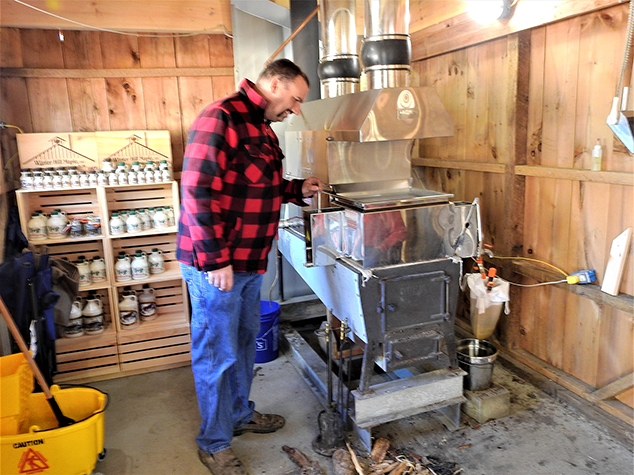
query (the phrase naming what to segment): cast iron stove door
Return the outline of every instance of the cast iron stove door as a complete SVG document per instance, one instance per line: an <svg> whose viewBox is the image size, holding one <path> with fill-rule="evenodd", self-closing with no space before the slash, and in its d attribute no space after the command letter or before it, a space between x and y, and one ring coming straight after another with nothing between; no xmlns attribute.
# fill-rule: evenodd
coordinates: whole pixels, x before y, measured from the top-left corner
<svg viewBox="0 0 634 475"><path fill-rule="evenodd" d="M408 265L374 269L374 273L379 279L371 279L362 290L368 300L375 302L374 318L367 312L371 309L370 302L364 306L364 312L369 341L364 358L360 390L369 388L372 369L374 362L383 358L383 369L390 371L413 366L426 362L432 362L439 367L457 367L454 323L460 273L460 265L448 259ZM374 299L370 296L374 293Z"/></svg>

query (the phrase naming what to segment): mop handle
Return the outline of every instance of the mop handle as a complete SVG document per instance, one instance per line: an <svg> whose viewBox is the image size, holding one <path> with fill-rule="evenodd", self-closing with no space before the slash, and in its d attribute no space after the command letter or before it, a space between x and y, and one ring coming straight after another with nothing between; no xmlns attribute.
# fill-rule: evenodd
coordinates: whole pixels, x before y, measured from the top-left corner
<svg viewBox="0 0 634 475"><path fill-rule="evenodd" d="M47 399L51 399L52 395L48 386L43 376L31 355L27 347L21 334L9 312L2 298L0 296L0 311L12 335L19 347L44 393Z"/></svg>

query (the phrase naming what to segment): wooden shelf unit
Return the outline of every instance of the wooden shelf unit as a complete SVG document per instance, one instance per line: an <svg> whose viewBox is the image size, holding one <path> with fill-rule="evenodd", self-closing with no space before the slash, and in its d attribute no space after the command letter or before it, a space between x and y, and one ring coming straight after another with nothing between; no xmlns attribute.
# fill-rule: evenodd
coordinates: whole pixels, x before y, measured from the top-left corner
<svg viewBox="0 0 634 475"><path fill-rule="evenodd" d="M32 241L32 245L40 247L51 255L75 261L81 254L89 260L98 255L105 259L107 278L106 282L78 288L83 298L91 291L100 294L104 307L105 328L102 333L71 338L59 338L56 342L58 373L54 378L55 382L81 382L118 377L186 365L190 363L189 301L186 285L182 279L175 255L177 226L114 236L110 234L108 223L112 213L120 210L170 206L174 209L176 221L179 213L178 183L173 182L165 183L51 190L17 190L16 195L24 234L28 236L28 222L32 213L37 210L49 213L56 209L64 210L69 218L83 218L90 214L101 216L102 232L100 236ZM117 319L120 296L126 287L140 291L145 283L155 290L158 317L151 321L143 321L134 329L123 329ZM147 279L118 282L115 278L115 263L120 251L132 255L139 249L148 255L156 248L161 250L165 263L165 272L151 275Z"/></svg>

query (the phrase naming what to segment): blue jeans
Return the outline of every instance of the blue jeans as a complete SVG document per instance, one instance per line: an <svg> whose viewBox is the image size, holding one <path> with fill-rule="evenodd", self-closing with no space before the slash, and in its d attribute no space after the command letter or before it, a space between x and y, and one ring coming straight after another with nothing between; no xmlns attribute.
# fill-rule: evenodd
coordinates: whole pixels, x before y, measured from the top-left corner
<svg viewBox="0 0 634 475"><path fill-rule="evenodd" d="M234 288L230 291L221 291L208 283L206 273L181 263L180 268L184 279L188 285L192 308L191 335L192 341L191 348L192 366L201 420L200 431L196 439L199 448L206 453L215 453L230 447L234 428L238 428L249 422L253 416L254 404L249 398L256 352L255 340L260 328L260 291L263 275L255 273L234 273Z"/></svg>

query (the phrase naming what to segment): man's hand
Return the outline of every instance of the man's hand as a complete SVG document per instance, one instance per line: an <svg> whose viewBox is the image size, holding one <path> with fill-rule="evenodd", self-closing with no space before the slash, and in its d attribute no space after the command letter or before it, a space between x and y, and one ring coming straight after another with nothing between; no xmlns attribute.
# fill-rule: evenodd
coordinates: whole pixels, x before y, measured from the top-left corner
<svg viewBox="0 0 634 475"><path fill-rule="evenodd" d="M303 183L302 187L302 191L303 197L307 198L315 196L323 187L322 182L316 177L308 177Z"/></svg>
<svg viewBox="0 0 634 475"><path fill-rule="evenodd" d="M221 291L230 291L233 287L233 273L232 266L231 265L212 271L207 271L207 277L210 285L217 287Z"/></svg>

